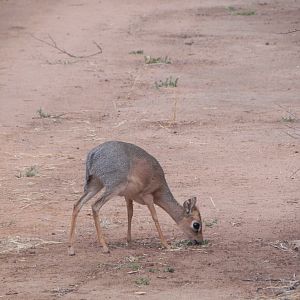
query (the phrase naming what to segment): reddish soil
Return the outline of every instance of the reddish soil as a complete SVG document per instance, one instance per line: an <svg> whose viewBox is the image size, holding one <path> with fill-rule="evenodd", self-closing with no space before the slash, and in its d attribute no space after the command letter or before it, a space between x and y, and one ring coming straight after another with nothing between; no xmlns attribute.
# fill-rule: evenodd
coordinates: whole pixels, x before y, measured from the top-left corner
<svg viewBox="0 0 300 300"><path fill-rule="evenodd" d="M289 243L300 238L300 98L300 2L295 0L262 1L220 0L161 1L31 0L0 0L0 135L1 139L0 190L0 299L253 299L300 299L298 284L300 272L299 252L293 250ZM111 254L103 254L97 241L89 203L81 211L77 228L76 256L67 256L67 244L72 206L82 193L86 152L106 140L122 140L138 144L156 157L164 167L170 188L180 203L192 196L197 195L205 225L204 234L209 243L205 246L178 247L178 242L185 237L166 213L158 209L159 218L164 234L173 247L173 251L162 250L149 212L144 206L134 205L133 246L126 246L127 217L125 201L119 197L111 201L100 211L106 237L110 244ZM104 53L84 58L71 57L37 39L50 42L49 34L59 47L76 56L86 56L98 51L94 41L102 47ZM172 64L145 64L144 55L170 58ZM168 77L179 78L177 87L156 88L155 83ZM26 170L33 166L33 177L26 177ZM144 54L131 54L142 49Z"/></svg>

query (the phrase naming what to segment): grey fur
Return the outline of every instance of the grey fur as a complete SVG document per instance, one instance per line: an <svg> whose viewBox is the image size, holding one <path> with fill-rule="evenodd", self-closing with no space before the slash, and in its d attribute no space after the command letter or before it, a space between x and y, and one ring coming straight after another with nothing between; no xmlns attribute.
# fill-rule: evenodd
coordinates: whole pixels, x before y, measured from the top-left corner
<svg viewBox="0 0 300 300"><path fill-rule="evenodd" d="M164 171L157 160L143 149L133 144L119 141L108 141L96 147L89 152L87 156L86 167L86 174L85 191L92 176L98 178L107 190L127 181L127 177L130 172L131 164L134 158L142 158L147 160L155 172L159 174L161 180L165 183Z"/></svg>

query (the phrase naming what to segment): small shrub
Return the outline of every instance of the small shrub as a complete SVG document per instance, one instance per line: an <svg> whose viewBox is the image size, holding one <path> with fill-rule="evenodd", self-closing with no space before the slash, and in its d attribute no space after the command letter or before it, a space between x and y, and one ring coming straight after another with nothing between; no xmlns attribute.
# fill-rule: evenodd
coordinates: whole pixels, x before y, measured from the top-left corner
<svg viewBox="0 0 300 300"><path fill-rule="evenodd" d="M297 121L297 119L294 115L290 115L288 116L282 117L282 121L284 122L288 122L292 123Z"/></svg>
<svg viewBox="0 0 300 300"><path fill-rule="evenodd" d="M28 168L25 172L25 176L28 177L33 177L37 175L38 173L36 166L32 166Z"/></svg>
<svg viewBox="0 0 300 300"><path fill-rule="evenodd" d="M145 63L148 64L171 64L171 61L169 57L168 56L162 57L157 57L157 58L149 56L144 56Z"/></svg>
<svg viewBox="0 0 300 300"><path fill-rule="evenodd" d="M169 77L165 79L167 80L163 81L161 80L157 82L156 80L155 84L155 87L158 89L162 87L177 87L178 82L179 78L173 79L172 76Z"/></svg>
<svg viewBox="0 0 300 300"><path fill-rule="evenodd" d="M128 264L128 266L131 270L136 271L138 271L140 268L140 264L136 262L132 262Z"/></svg>

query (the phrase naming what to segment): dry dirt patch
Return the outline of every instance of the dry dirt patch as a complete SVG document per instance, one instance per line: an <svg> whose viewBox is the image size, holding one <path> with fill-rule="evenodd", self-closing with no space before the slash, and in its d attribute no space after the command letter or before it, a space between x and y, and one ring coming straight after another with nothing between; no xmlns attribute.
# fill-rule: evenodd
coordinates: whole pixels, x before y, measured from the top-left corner
<svg viewBox="0 0 300 300"><path fill-rule="evenodd" d="M244 299L299 299L299 252L292 241L299 240L299 179L299 131L299 3L292 1L174 1L168 2L110 1L25 1L0 1L0 132L1 142L0 187L1 191L0 228L0 297L6 299L162 299ZM77 256L67 257L67 240L72 206L82 193L85 155L89 149L104 141L113 139L123 140L138 144L157 157L163 166L171 189L180 203L197 194L205 225L205 236L209 241L207 248L178 247L168 252L161 249L149 212L139 204L134 207L133 244L130 248L125 243L127 221L125 201L115 198L101 210L102 221L112 249L111 255L103 255L97 243L89 204L80 213L77 235ZM159 218L166 237L174 245L184 238L167 214L159 210ZM92 54L94 40L100 45L103 52L91 57L73 58L33 38L30 34L45 40L50 35L60 48L80 56ZM177 87L156 87L155 83L171 77L178 78ZM145 64L144 54L153 58L168 57L172 63ZM143 54L131 53L142 49Z"/></svg>

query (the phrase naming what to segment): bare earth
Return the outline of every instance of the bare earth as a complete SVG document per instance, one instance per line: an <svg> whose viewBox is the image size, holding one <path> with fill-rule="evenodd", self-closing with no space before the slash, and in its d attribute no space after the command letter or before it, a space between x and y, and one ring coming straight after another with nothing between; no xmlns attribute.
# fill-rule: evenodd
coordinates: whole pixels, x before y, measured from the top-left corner
<svg viewBox="0 0 300 300"><path fill-rule="evenodd" d="M300 2L292 0L236 1L214 0L164 1L32 0L0 0L0 193L0 299L243 299L300 299L300 266L299 251L293 249L292 241L300 239L300 25ZM108 203L100 212L106 237L110 244L111 254L103 254L97 241L89 203L81 210L77 230L76 256L67 256L67 243L72 207L82 194L86 153L93 147L107 140L121 140L137 144L155 156L164 167L169 186L180 203L192 196L197 196L204 221L204 234L209 243L205 246L186 246L179 242L185 238L166 212L157 209L164 234L172 246L171 252L161 249L157 233L149 212L145 207L136 204L134 208L133 231L133 245L126 246L127 217L125 200L117 198ZM36 39L50 42L49 34L59 47L76 56L86 56L99 51L93 40L102 47L104 53L85 58L71 57ZM144 55L169 58L172 64L145 64ZM155 83L170 77L178 78L178 87L156 88ZM26 176L29 167L34 167L30 178ZM138 50L145 54L132 54Z"/></svg>

